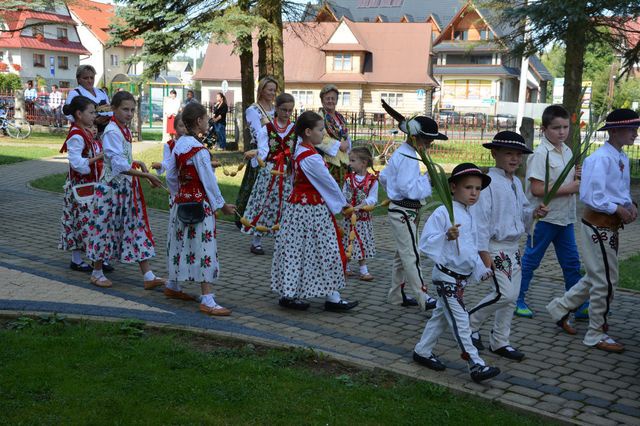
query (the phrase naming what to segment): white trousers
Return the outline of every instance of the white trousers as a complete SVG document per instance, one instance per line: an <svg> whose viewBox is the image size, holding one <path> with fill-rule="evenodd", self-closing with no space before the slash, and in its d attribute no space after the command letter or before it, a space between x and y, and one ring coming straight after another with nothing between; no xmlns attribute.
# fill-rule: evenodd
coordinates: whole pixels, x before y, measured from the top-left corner
<svg viewBox="0 0 640 426"><path fill-rule="evenodd" d="M489 341L491 349L495 350L510 345L509 339L512 319L521 283L521 258L517 243L500 243L491 241L489 246L489 250L496 268L493 280L494 288L473 308L469 311L471 331L475 332L479 331L484 322L490 315L494 314L494 322Z"/></svg>
<svg viewBox="0 0 640 426"><path fill-rule="evenodd" d="M471 339L471 329L469 325L469 315L466 310L463 301L463 286L458 284L438 281L434 281L438 296L435 310L426 325L421 338L414 348L415 352L424 357L430 357L433 353L433 349L437 343L439 337L448 326L451 330L456 341L461 351L461 358L471 364L479 364L484 366L485 362L480 356Z"/></svg>
<svg viewBox="0 0 640 426"><path fill-rule="evenodd" d="M607 337L608 324L607 317L618 281L618 231L614 231L607 228L599 228L582 219L581 255L586 273L581 280L568 290L562 297L554 299L547 305L547 309L551 315L554 321L559 321L571 311L577 310L585 301L590 300L589 311L589 328L583 340L584 345L592 346Z"/></svg>
<svg viewBox="0 0 640 426"><path fill-rule="evenodd" d="M391 204L388 210L388 216L396 248L394 256L391 286L388 293L388 302L392 304L400 304L402 300L401 288L402 284L411 292L423 309L426 290L426 286L422 275L418 245L419 237L417 229L421 217L418 210L401 207L395 204Z"/></svg>

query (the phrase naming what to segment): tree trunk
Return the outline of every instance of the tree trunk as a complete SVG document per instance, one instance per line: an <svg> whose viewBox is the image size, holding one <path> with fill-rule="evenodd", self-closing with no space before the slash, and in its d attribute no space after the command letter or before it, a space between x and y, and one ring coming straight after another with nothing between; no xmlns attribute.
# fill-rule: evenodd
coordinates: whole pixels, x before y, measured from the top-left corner
<svg viewBox="0 0 640 426"><path fill-rule="evenodd" d="M566 49L564 72L565 79L564 83L563 104L570 114L576 113L578 116L577 122L579 126L580 118L579 120L581 101L582 81L584 65L584 57L586 46L585 28L588 22L576 22L570 21L568 25L565 41ZM569 133L573 135L573 128Z"/></svg>
<svg viewBox="0 0 640 426"><path fill-rule="evenodd" d="M269 75L275 78L278 82L278 92L284 92L284 63L282 9L282 0L259 0L258 5L258 13L276 28L275 34L271 36L262 37L258 40L259 60L258 58L259 72L259 78Z"/></svg>

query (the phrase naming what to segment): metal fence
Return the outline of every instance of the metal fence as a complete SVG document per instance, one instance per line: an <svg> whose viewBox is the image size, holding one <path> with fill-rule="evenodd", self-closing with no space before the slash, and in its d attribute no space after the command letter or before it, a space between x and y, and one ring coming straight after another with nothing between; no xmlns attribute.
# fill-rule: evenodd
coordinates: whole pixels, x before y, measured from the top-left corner
<svg viewBox="0 0 640 426"><path fill-rule="evenodd" d="M56 112L49 107L48 103L49 99L48 96L43 96L39 95L34 101L25 100L25 115L23 118L31 124L34 125L52 126L56 124ZM8 118L13 118L15 115L15 96L13 92L0 92L0 108L6 112ZM67 125L67 120L60 112L59 120L62 120L62 125ZM63 105L66 98L66 92L62 92L62 99Z"/></svg>

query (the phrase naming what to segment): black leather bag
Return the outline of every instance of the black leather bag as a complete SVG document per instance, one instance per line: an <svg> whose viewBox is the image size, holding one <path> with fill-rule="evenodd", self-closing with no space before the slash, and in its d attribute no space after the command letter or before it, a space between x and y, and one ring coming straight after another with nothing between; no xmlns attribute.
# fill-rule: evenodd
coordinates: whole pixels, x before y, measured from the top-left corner
<svg viewBox="0 0 640 426"><path fill-rule="evenodd" d="M188 202L186 203L182 203L178 205L177 214L178 218L183 224L187 225L191 225L199 223L203 221L205 216L204 206L202 202Z"/></svg>

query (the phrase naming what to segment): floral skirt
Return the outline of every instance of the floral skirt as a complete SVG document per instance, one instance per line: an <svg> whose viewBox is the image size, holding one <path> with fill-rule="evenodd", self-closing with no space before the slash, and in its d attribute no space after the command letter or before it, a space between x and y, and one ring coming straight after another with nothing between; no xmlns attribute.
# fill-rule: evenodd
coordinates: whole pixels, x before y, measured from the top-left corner
<svg viewBox="0 0 640 426"><path fill-rule="evenodd" d="M326 205L313 205L291 204L287 203L283 216L282 227L276 238L272 265L271 290L283 297L304 299L308 298L325 296L345 286L344 270L339 248L338 240L331 215Z"/></svg>
<svg viewBox="0 0 640 426"><path fill-rule="evenodd" d="M208 202L204 201L205 218L202 222L191 225L185 225L178 218L177 214L178 204L174 204L170 211L167 240L167 260L169 280L180 281L213 282L219 277L219 267L217 253L217 245L215 235L216 220L213 211Z"/></svg>
<svg viewBox="0 0 640 426"><path fill-rule="evenodd" d="M272 176L271 171L274 167L274 163L268 161L265 166L258 171L258 174L245 210L244 217L253 223L254 218L259 215L256 225L270 228L278 222L278 216L281 221L286 202L291 192L292 188L291 176L287 174L285 169L285 174L280 176ZM265 235L270 235L275 232L264 232L257 231L253 228L246 229L244 226L241 231L246 234ZM271 184L271 192L268 191Z"/></svg>
<svg viewBox="0 0 640 426"><path fill-rule="evenodd" d="M58 248L65 250L85 250L88 242L89 232L89 223L91 216L90 204L79 203L74 196L72 188L76 184L67 179L64 186L63 208L61 222L60 238Z"/></svg>
<svg viewBox="0 0 640 426"><path fill-rule="evenodd" d="M92 206L92 215L89 225L89 243L87 249L87 257L94 261L115 259L125 263L139 262L155 256L154 244L151 233L146 224L143 215L143 204L139 188L124 178L116 178L109 182L101 182L96 184Z"/></svg>
<svg viewBox="0 0 640 426"><path fill-rule="evenodd" d="M351 260L360 260L373 258L376 254L375 247L375 243L372 226L372 220L358 220L355 227L356 235L355 239L353 241ZM344 234L343 237L343 245L346 251L349 243L348 239L351 228L351 222L346 219L343 223Z"/></svg>

